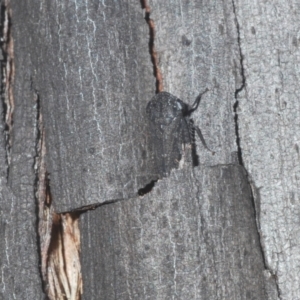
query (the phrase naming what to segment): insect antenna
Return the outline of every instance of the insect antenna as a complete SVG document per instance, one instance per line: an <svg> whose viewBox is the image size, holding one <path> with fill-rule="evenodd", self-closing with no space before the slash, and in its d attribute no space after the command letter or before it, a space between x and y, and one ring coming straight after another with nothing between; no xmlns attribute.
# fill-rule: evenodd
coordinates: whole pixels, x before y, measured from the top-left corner
<svg viewBox="0 0 300 300"><path fill-rule="evenodd" d="M189 109L188 114L190 114L198 108L199 104L200 104L201 98L203 95L204 94L210 90L207 88L206 87L205 91L204 91L198 95L195 101L192 105L190 111Z"/></svg>

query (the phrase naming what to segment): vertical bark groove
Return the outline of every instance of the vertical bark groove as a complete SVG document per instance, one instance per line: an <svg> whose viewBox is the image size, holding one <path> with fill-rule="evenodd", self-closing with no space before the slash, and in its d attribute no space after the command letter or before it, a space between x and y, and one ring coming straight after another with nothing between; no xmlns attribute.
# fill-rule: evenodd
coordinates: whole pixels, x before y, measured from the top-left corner
<svg viewBox="0 0 300 300"><path fill-rule="evenodd" d="M2 93L1 98L3 109L3 115L5 142L6 153L7 175L7 179L8 179L10 160L11 162L11 148L12 144L11 137L11 131L13 124L14 99L13 96L13 87L15 70L14 61L14 48L12 34L12 24L11 19L12 15L10 7L10 0L4 0L1 9L1 27L2 35L1 40L2 56L1 70L2 76L1 89Z"/></svg>
<svg viewBox="0 0 300 300"><path fill-rule="evenodd" d="M266 261L266 257L263 246L261 237L261 233L259 223L258 208L255 202L254 194L253 185L249 177L248 171L246 169L244 165L241 145L240 142L240 137L238 119L238 106L239 108L238 94L245 88L246 80L244 69L244 59L241 46L240 31L240 27L237 16L236 12L236 8L234 0L232 0L233 10L237 33L237 40L240 57L240 67L241 71L242 83L240 87L235 91L235 102L233 107L234 113L235 128L236 136L236 140L238 152L238 158L239 164L243 166L245 170L247 175L248 181L251 187L251 199L255 214L254 217L256 220L256 225L259 237L261 251L264 265L265 269L269 271L272 275L276 286L278 299L281 299L280 292L277 275L269 268Z"/></svg>
<svg viewBox="0 0 300 300"><path fill-rule="evenodd" d="M35 96L37 114L36 125L36 157L34 166L36 175L35 185L35 193L38 215L38 245L40 260L40 269L43 285L43 289L50 300L58 299L61 300L67 299L80 300L82 292L82 279L79 255L80 249L80 235L78 223L79 213L73 213L57 214L54 209L52 201L49 179L45 161L46 157L45 134L45 129L43 124L43 120L40 108L40 98L38 93L33 86L33 82L30 83Z"/></svg>
<svg viewBox="0 0 300 300"><path fill-rule="evenodd" d="M240 39L240 29L236 14L235 4L233 0L232 0L234 17L237 33L237 40L240 58L240 67L241 71L242 83L240 87L235 91L235 102L233 107L234 115L235 126L236 140L238 152L238 160L240 165L244 166L242 154L242 150L240 144L239 128L238 123L238 112L237 112L239 104L238 97L238 95L245 87L246 78L245 78L243 62L243 56L241 48Z"/></svg>
<svg viewBox="0 0 300 300"><path fill-rule="evenodd" d="M153 65L153 72L156 79L156 92L158 93L163 91L163 80L161 71L158 65L158 60L157 55L154 44L155 36L155 26L154 21L150 18L151 10L147 0L141 0L141 4L143 9L145 9L145 19L149 27L149 52L151 57L151 61Z"/></svg>

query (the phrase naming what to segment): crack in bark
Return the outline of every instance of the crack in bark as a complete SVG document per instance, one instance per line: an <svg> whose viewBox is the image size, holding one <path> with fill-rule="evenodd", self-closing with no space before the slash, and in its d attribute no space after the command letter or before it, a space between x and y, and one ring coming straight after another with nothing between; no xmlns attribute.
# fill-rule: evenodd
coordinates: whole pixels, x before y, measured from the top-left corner
<svg viewBox="0 0 300 300"><path fill-rule="evenodd" d="M46 271L47 251L49 244L51 233L49 230L49 226L51 226L52 218L50 218L50 225L42 221L44 220L43 214L47 214L44 207L46 201L50 202L47 193L47 174L45 168L44 158L45 156L44 135L44 131L42 121L42 116L40 112L40 98L38 92L34 88L32 77L30 80L31 91L33 92L34 101L36 102L36 117L35 130L36 134L34 166L33 166L35 174L34 189L34 194L36 206L37 222L36 226L37 230L37 248L39 252L39 257L40 273L42 281L43 287L43 291L46 292L46 276L45 278Z"/></svg>
<svg viewBox="0 0 300 300"><path fill-rule="evenodd" d="M266 256L264 250L260 229L259 220L259 209L255 202L255 198L253 190L253 185L251 181L247 170L244 164L240 142L239 128L238 121L238 113L237 111L239 106L238 95L245 87L246 81L244 70L244 57L242 51L241 44L240 31L240 27L237 16L236 11L235 1L232 0L234 19L236 27L237 33L237 40L240 58L240 65L241 71L242 83L240 87L236 89L235 94L235 102L233 106L235 126L236 140L238 151L238 160L240 165L242 165L246 172L246 173L250 187L252 204L254 209L256 224L257 231L259 236L260 247L264 266L264 268L270 272L274 278L274 281L276 286L278 299L281 299L280 291L277 274L271 270L267 263Z"/></svg>
<svg viewBox="0 0 300 300"><path fill-rule="evenodd" d="M237 31L237 40L240 58L241 75L242 79L242 83L240 87L235 91L235 102L233 106L235 126L236 140L238 152L238 160L240 165L244 166L244 164L242 156L242 152L240 144L239 128L238 123L238 115L237 111L239 104L238 98L238 94L245 88L246 79L245 78L244 71L243 56L241 48L240 33L240 29L236 14L236 10L234 0L232 0L234 17L236 27Z"/></svg>
<svg viewBox="0 0 300 300"><path fill-rule="evenodd" d="M1 63L1 75L2 79L1 86L1 99L3 112L4 134L5 138L6 160L6 178L8 181L9 173L9 169L11 158L11 149L12 143L11 136L11 132L13 125L14 97L13 99L13 87L15 71L14 60L14 48L12 35L11 28L12 26L11 17L10 0L6 0L2 2L1 9L1 23L0 25L2 34L0 42L3 57Z"/></svg>
<svg viewBox="0 0 300 300"><path fill-rule="evenodd" d="M79 213L73 213L57 214L54 209L52 201L50 186L50 182L46 168L46 160L45 131L43 123L39 93L34 87L33 82L31 78L31 87L36 103L36 146L35 144L36 153L34 167L36 176L34 184L35 194L35 199L37 207L37 229L40 270L43 286L43 290L49 299L67 299L80 300L82 292L82 281L81 266L79 257L80 247L80 234L78 222L79 218Z"/></svg>
<svg viewBox="0 0 300 300"><path fill-rule="evenodd" d="M138 195L141 196L142 196L150 192L151 192L155 185L155 183L159 180L152 180L151 182L147 184L142 188L141 187L138 191Z"/></svg>
<svg viewBox="0 0 300 300"><path fill-rule="evenodd" d="M107 205L112 204L126 200L135 199L138 197L137 195L137 197L123 198L107 200L101 203L97 203L83 206L78 208L73 209L70 213L74 213L72 214L78 213L79 215L86 212L91 210L95 210L95 209L100 207L103 206ZM69 213L67 212L63 212L63 214L65 213Z"/></svg>
<svg viewBox="0 0 300 300"><path fill-rule="evenodd" d="M149 27L149 52L151 57L151 61L153 65L153 75L155 76L156 80L156 93L163 91L163 81L161 72L158 65L158 59L154 44L155 36L155 26L154 22L150 17L151 10L147 0L141 0L141 3L142 9L145 9L145 19Z"/></svg>
<svg viewBox="0 0 300 300"><path fill-rule="evenodd" d="M66 213L64 214L54 214L53 217L52 234L48 252L47 273L47 293L50 300L61 299L65 299L80 300L82 293L82 280L81 267L79 255L80 249L79 213Z"/></svg>

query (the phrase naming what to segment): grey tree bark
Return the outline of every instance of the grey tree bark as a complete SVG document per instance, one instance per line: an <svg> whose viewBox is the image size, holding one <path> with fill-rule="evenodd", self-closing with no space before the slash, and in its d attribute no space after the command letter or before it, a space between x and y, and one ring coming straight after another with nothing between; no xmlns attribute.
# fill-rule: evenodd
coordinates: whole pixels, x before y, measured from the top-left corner
<svg viewBox="0 0 300 300"><path fill-rule="evenodd" d="M1 268L1 299L154 299L300 299L298 271L299 266L299 118L297 81L299 77L299 5L296 1L282 2L220 1L135 1L91 1L2 0L2 90L0 150ZM198 165L182 164L165 178L159 178L155 167L146 109L147 102L159 91L168 91L190 105L199 93L209 88L192 118L201 129L207 144L216 152L214 156L196 139ZM137 194L143 188L149 192L144 195Z"/></svg>

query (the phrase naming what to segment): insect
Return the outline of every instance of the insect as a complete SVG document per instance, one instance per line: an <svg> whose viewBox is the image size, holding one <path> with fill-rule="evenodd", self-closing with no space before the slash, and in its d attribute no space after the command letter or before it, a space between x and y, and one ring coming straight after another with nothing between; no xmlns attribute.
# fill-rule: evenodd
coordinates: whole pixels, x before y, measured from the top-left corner
<svg viewBox="0 0 300 300"><path fill-rule="evenodd" d="M195 126L191 118L191 114L198 108L202 95L208 91L208 88L205 91L199 94L194 103L190 106L168 92L163 92L156 94L147 105L146 110L150 123L151 152L153 161L156 166L156 171L159 177L168 175L172 168L177 168L182 165L186 156L187 149L191 149L191 156L195 156L195 141L194 137L196 132L205 148L214 154L214 152L208 148L199 127Z"/></svg>

